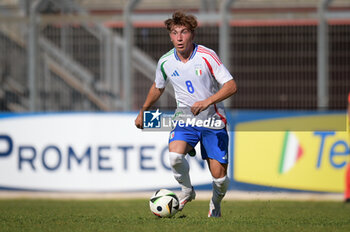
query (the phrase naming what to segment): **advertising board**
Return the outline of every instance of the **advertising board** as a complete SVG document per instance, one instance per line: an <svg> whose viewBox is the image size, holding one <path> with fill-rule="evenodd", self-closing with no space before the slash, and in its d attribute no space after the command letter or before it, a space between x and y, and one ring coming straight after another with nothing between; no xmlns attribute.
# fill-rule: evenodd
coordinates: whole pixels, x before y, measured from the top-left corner
<svg viewBox="0 0 350 232"><path fill-rule="evenodd" d="M160 188L177 188L178 184L172 174L168 160L168 131L142 131L136 128L134 124L136 113L49 113L47 114L3 114L0 120L0 189L7 189L46 191L131 191L148 190ZM198 156L189 160L190 164L193 185L205 185L211 183L211 178L205 162Z"/></svg>

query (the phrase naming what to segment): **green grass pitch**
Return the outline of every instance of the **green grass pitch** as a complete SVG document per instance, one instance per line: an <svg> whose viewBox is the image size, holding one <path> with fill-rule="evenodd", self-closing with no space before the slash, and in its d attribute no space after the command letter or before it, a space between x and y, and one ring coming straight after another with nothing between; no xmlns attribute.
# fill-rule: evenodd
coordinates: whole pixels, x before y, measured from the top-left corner
<svg viewBox="0 0 350 232"><path fill-rule="evenodd" d="M208 201L196 200L188 204L183 211L176 214L174 218L167 218L161 219L151 214L147 199L127 200L50 200L36 199L10 200L2 199L0 203L0 231L86 231L172 231L177 232L181 231L202 232L211 231L215 232L224 231L299 231L350 231L350 204L345 204L341 202L307 201L235 201L227 200L222 203L222 218L207 218Z"/></svg>

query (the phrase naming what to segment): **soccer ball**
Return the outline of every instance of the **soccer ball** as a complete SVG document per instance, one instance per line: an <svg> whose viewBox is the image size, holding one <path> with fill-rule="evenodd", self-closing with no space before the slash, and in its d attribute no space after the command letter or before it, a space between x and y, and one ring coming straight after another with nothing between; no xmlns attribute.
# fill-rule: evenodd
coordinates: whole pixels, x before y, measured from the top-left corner
<svg viewBox="0 0 350 232"><path fill-rule="evenodd" d="M165 189L160 189L154 193L150 199L150 209L153 214L161 218L174 216L177 212L179 208L179 202L178 198L175 193L169 190Z"/></svg>

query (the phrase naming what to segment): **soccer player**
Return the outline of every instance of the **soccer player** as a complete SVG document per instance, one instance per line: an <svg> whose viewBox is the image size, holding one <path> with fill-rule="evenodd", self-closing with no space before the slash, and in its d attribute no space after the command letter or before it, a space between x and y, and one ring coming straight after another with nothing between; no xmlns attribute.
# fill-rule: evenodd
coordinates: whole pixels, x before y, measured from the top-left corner
<svg viewBox="0 0 350 232"><path fill-rule="evenodd" d="M345 201L346 203L350 203L350 161L349 161L346 167L345 176L345 188L344 195ZM350 130L350 94L349 92L348 99L347 115L348 117L348 130Z"/></svg>
<svg viewBox="0 0 350 232"><path fill-rule="evenodd" d="M144 104L135 121L135 125L139 128L143 128L143 112L148 109L156 102L163 92L168 82L172 84L174 88L177 107L174 117L174 122L195 122L194 125L177 123L175 128L170 132L169 143L169 158L174 176L180 185L182 190L179 196L180 203L179 210L182 210L186 203L194 200L196 195L189 176L189 165L184 155L193 151L195 146L200 141L202 158L207 161L212 177L213 194L210 201L208 217L221 217L221 211L220 205L229 185L229 180L227 176L228 156L228 136L226 128L226 119L222 101L233 95L237 90L235 81L213 50L194 43L195 31L198 24L196 18L178 10L168 19L164 22L174 48L162 56L158 62L155 81L151 87ZM202 121L211 119L210 123L206 124Z"/></svg>

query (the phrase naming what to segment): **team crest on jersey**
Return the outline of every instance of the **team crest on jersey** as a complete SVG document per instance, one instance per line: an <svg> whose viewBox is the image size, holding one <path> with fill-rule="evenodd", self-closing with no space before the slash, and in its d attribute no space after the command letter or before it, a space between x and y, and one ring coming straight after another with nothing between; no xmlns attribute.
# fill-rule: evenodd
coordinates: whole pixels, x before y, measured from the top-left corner
<svg viewBox="0 0 350 232"><path fill-rule="evenodd" d="M202 74L202 66L200 65L195 65L195 73L197 76L201 76Z"/></svg>

